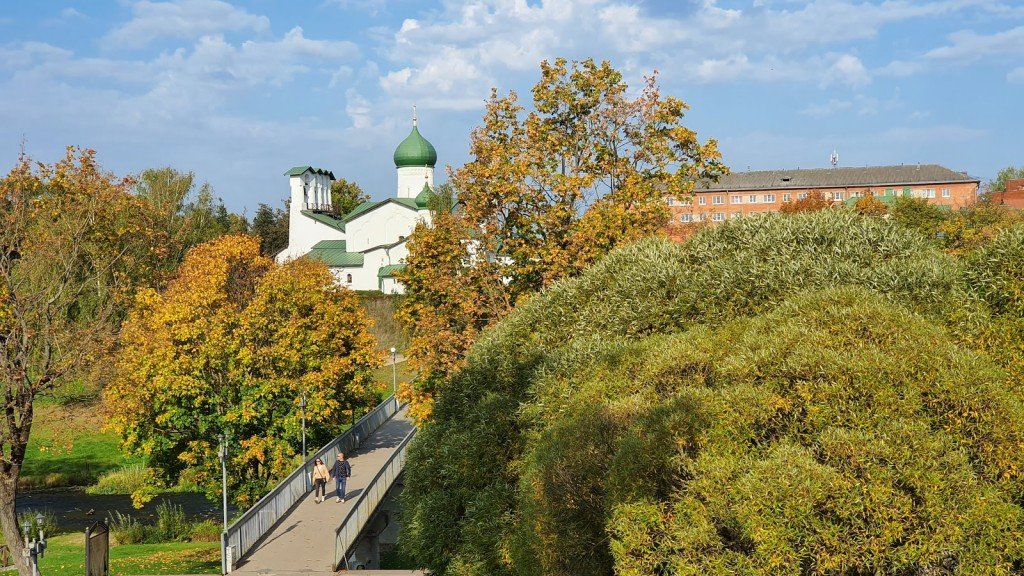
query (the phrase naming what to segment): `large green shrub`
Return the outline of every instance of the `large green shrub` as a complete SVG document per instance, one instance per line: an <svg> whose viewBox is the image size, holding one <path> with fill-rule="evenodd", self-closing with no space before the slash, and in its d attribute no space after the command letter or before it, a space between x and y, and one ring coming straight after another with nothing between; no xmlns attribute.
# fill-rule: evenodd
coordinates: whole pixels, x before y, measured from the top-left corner
<svg viewBox="0 0 1024 576"><path fill-rule="evenodd" d="M926 237L887 221L836 210L817 213L753 218L701 231L684 246L651 239L612 253L575 280L560 283L525 304L477 342L463 371L455 375L411 449L404 501L408 550L422 563L447 574L776 573L905 573L949 567L965 574L989 561L1004 568L1021 559L1019 547L1006 531L1020 528L1019 485L1022 419L1016 390L1006 391L1003 374L985 358L959 349L939 326L966 299L960 262L938 251Z"/></svg>

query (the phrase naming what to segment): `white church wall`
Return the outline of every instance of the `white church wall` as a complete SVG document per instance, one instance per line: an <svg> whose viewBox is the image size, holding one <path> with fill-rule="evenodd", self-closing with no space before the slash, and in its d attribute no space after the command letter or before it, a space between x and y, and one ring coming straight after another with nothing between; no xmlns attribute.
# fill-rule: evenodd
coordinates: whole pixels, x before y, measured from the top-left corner
<svg viewBox="0 0 1024 576"><path fill-rule="evenodd" d="M289 231L289 246L276 256L277 263L281 263L298 258L308 253L314 245L322 240L342 240L346 238L345 233L298 213L298 223L290 214Z"/></svg>
<svg viewBox="0 0 1024 576"><path fill-rule="evenodd" d="M385 294L404 294L404 285L392 277L381 279L380 287L380 291Z"/></svg>
<svg viewBox="0 0 1024 576"><path fill-rule="evenodd" d="M414 228L418 218L417 213L406 207L393 203L388 203L362 215L353 220L346 223L347 250L351 252L359 252L373 247L397 242L402 237L408 237Z"/></svg>
<svg viewBox="0 0 1024 576"><path fill-rule="evenodd" d="M331 204L330 195L330 177L325 174L318 174L308 171L299 175L294 175L289 178L290 195L289 210L289 245L275 257L279 263L299 257L307 253L320 240L338 240L345 239L345 233L332 227L305 216L301 212L318 206L322 209L329 209Z"/></svg>
<svg viewBox="0 0 1024 576"><path fill-rule="evenodd" d="M434 187L433 168L429 167L420 167L403 167L397 168L398 182L397 197L402 198L415 198L422 190L425 182L432 188Z"/></svg>

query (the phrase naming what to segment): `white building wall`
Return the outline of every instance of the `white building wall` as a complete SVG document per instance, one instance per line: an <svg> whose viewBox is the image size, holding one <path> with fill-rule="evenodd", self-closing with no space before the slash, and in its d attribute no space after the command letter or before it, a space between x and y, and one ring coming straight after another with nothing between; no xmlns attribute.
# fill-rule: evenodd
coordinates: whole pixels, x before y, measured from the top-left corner
<svg viewBox="0 0 1024 576"><path fill-rule="evenodd" d="M425 182L433 189L434 185L434 169L431 167L397 167L398 181L397 198L415 198L422 190Z"/></svg>
<svg viewBox="0 0 1024 576"><path fill-rule="evenodd" d="M328 176L307 171L303 174L289 177L290 192L289 215L289 245L275 257L279 263L299 257L307 253L320 240L338 240L345 239L345 233L305 216L301 212L311 205L330 202L330 180Z"/></svg>
<svg viewBox="0 0 1024 576"><path fill-rule="evenodd" d="M418 213L406 207L394 203L390 203L379 207L356 218L346 224L347 248L348 252L359 252L376 246L395 243L402 237L408 237L420 217Z"/></svg>
<svg viewBox="0 0 1024 576"><path fill-rule="evenodd" d="M388 265L403 263L408 254L405 242L387 249L381 248L364 253L364 263L363 267L331 268L331 272L341 286L356 290L376 291L380 289L380 281L378 274L381 267ZM387 278L383 280L389 288L383 291L387 293L404 293L403 287L391 278Z"/></svg>

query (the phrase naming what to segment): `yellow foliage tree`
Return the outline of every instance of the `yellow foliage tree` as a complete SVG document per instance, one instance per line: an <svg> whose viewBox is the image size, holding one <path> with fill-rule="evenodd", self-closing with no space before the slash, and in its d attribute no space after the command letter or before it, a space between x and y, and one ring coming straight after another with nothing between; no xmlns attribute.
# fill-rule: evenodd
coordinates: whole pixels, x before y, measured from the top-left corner
<svg viewBox="0 0 1024 576"><path fill-rule="evenodd" d="M473 160L454 172L451 179L458 194L457 210L414 232L406 269L400 277L407 289L401 315L411 328L410 361L422 375L412 399L426 402L439 384L460 365L478 331L503 317L519 302L561 278L573 276L614 247L663 230L669 216L664 197L690 195L694 181L726 173L714 139L701 144L695 132L681 124L687 106L681 99L662 95L652 75L633 97L620 73L607 62L558 60L541 62L541 78L532 90L534 110L527 112L514 92L502 97L492 90L481 125L472 132L470 147Z"/></svg>
<svg viewBox="0 0 1024 576"><path fill-rule="evenodd" d="M303 259L279 266L260 254L258 240L249 236L227 236L193 248L165 292L143 291L122 330L115 382L105 392L111 427L120 434L127 452L144 455L169 478L176 477L199 485L211 496L220 493L217 453L218 435L227 434L233 446L228 466L231 495L239 506L250 505L293 465L301 444L299 400L304 393L307 398L307 433L311 442L324 442L341 430L349 410L372 403L369 370L382 362L369 329L369 323L354 292L338 287L324 265Z"/></svg>
<svg viewBox="0 0 1024 576"><path fill-rule="evenodd" d="M14 510L16 491L34 419L34 402L66 381L86 371L105 355L117 326L122 304L151 273L152 263L159 258L158 246L145 223L141 202L130 194L131 180L118 178L101 170L92 151L68 148L65 157L54 165L35 164L24 154L9 174L0 181L0 376L6 409L0 424L0 523L14 557L21 557L22 541ZM24 563L18 563L23 575L31 572Z"/></svg>

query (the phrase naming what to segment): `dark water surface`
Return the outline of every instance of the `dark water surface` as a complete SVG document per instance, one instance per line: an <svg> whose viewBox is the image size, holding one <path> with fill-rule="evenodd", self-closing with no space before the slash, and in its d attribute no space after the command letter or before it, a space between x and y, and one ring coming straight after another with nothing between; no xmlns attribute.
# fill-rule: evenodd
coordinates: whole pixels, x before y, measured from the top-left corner
<svg viewBox="0 0 1024 576"><path fill-rule="evenodd" d="M58 524L62 529L72 531L81 531L98 520L106 520L115 510L146 523L154 523L156 516L156 506L165 500L182 507L189 521L197 521L205 519L222 520L221 502L210 502L201 493L171 493L159 495L141 509L132 508L130 495L88 495L80 488L62 488L60 489L38 490L19 493L16 502L16 508L19 513L29 509L39 512L48 511L54 514ZM229 506L229 519L236 513L235 509Z"/></svg>

